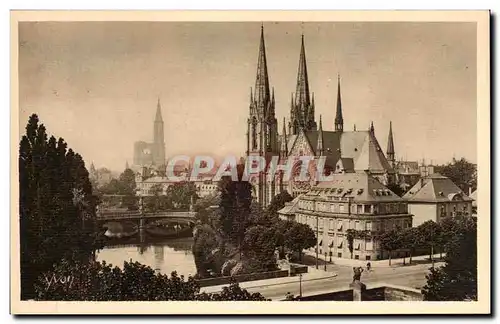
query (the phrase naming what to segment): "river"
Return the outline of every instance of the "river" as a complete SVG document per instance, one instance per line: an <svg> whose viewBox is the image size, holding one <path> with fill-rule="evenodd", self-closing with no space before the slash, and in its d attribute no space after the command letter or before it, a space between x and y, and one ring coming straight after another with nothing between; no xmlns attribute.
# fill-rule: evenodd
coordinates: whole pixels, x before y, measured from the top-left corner
<svg viewBox="0 0 500 324"><path fill-rule="evenodd" d="M160 273L170 275L173 270L186 278L190 275L194 276L196 273L196 268L192 251L193 237L168 239L158 242L152 242L147 240L141 244L136 242L132 243L115 244L107 247L97 253L97 261L105 261L115 266L123 267L124 261L129 261L138 262L149 266Z"/></svg>

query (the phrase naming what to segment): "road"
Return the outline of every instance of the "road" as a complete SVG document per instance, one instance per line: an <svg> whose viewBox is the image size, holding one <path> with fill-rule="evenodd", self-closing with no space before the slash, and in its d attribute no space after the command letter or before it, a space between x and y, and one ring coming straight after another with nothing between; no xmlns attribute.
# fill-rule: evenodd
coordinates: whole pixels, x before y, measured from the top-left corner
<svg viewBox="0 0 500 324"><path fill-rule="evenodd" d="M368 272L364 271L361 278L363 283L367 284L372 283L384 283L410 287L419 289L424 286L426 282L425 275L428 272L429 264L421 264L412 266L389 268L378 268ZM321 279L302 280L302 293L306 295L317 292L317 293L347 287L352 281L352 267L342 266L330 266L327 269L328 272L335 272L338 276ZM293 282L276 285L263 285L256 287L250 286L246 289L250 292L259 292L267 298L275 300L282 300L288 292L296 296L299 295L300 287L299 279L297 276L297 281Z"/></svg>

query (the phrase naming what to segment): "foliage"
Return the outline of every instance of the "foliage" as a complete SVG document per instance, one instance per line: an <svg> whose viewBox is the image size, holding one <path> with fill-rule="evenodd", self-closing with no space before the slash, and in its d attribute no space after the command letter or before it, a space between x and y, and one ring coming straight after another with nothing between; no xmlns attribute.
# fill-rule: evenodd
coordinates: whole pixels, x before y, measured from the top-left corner
<svg viewBox="0 0 500 324"><path fill-rule="evenodd" d="M418 229L419 228L412 227L411 228L407 228L401 232L401 248L409 249L410 251L410 259L409 261L411 265L412 259L413 254L414 256L415 251L418 247L422 246L422 238Z"/></svg>
<svg viewBox="0 0 500 324"><path fill-rule="evenodd" d="M436 167L435 171L447 177L459 187L464 192L468 193L469 187L473 191L477 189L477 166L471 163L464 158L462 158L459 160L453 159L453 161L444 166L440 166Z"/></svg>
<svg viewBox="0 0 500 324"><path fill-rule="evenodd" d="M284 246L288 249L297 252L299 255L299 259L301 256L302 250L310 248L316 245L317 241L316 236L314 232L309 225L294 222L286 232L284 239Z"/></svg>
<svg viewBox="0 0 500 324"><path fill-rule="evenodd" d="M180 183L175 183L167 188L166 195L170 200L172 204L175 209L181 209L185 210L188 209L193 199L193 203L198 198L195 184L192 182L178 182Z"/></svg>
<svg viewBox="0 0 500 324"><path fill-rule="evenodd" d="M432 269L430 273L426 276L427 280L427 284L423 287L422 291L425 300L436 301L452 301L477 300L477 225L474 219L470 218L455 219L455 223L450 229L452 233L445 247L446 254L444 266Z"/></svg>
<svg viewBox="0 0 500 324"><path fill-rule="evenodd" d="M438 245L442 245L442 233L440 225L433 221L430 220L423 223L417 227L421 240L422 245L429 247L429 253L431 260L433 257L433 252L434 248Z"/></svg>
<svg viewBox="0 0 500 324"><path fill-rule="evenodd" d="M286 203L292 201L293 197L286 191L282 191L274 197L273 198L267 208L267 212L270 214L277 214L277 213L280 209L284 208Z"/></svg>
<svg viewBox="0 0 500 324"><path fill-rule="evenodd" d="M276 270L276 263L275 252L277 245L278 238L275 229L271 227L267 227L259 225L249 227L245 233L243 245L243 255L248 259L253 260L252 264L256 271L269 271Z"/></svg>
<svg viewBox="0 0 500 324"><path fill-rule="evenodd" d="M99 240L96 235L95 216L97 197L93 196L89 175L81 156L70 149L61 137L57 141L53 135L48 140L46 130L43 124L39 124L39 117L34 113L29 119L26 129L26 133L21 139L19 149L19 170L20 198L19 202L20 224L21 280L21 299L34 298L34 284L37 277L43 272L51 268L54 263L64 258L77 261L86 261L92 258L95 249L101 247Z"/></svg>
<svg viewBox="0 0 500 324"><path fill-rule="evenodd" d="M382 250L389 252L389 265L391 265L392 253L392 251L394 251L402 247L402 240L401 236L398 231L393 229L393 230L388 231L381 234L379 238L380 242L380 246Z"/></svg>
<svg viewBox="0 0 500 324"><path fill-rule="evenodd" d="M220 251L220 243L214 230L207 224L200 224L195 227L194 236L194 240L192 250L197 270L197 275L202 278L209 277L211 272L217 272L220 265L217 264L217 259L221 256L216 252Z"/></svg>
<svg viewBox="0 0 500 324"><path fill-rule="evenodd" d="M36 286L37 300L78 301L156 301L179 300L265 300L261 294L251 294L234 283L220 293L208 294L204 293L200 294L200 288L194 278L189 277L186 281L183 276L178 276L176 272L172 272L170 277L156 272L151 268L136 262L124 262L123 270L105 263L96 262L80 264L74 264L63 261L55 266L53 270L47 272L39 278Z"/></svg>
<svg viewBox="0 0 500 324"><path fill-rule="evenodd" d="M405 193L405 191L400 185L393 183L387 185L387 188L393 192L395 194L400 197L402 197Z"/></svg>

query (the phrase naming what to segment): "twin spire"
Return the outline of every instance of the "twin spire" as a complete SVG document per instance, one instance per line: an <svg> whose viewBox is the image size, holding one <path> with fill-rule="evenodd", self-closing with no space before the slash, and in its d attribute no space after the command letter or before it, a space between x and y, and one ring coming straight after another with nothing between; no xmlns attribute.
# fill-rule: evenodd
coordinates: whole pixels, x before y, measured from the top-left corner
<svg viewBox="0 0 500 324"><path fill-rule="evenodd" d="M261 29L259 52L258 58L257 73L255 85L255 93L254 100L259 104L265 104L270 98L270 91L267 64L265 46L263 25Z"/></svg>

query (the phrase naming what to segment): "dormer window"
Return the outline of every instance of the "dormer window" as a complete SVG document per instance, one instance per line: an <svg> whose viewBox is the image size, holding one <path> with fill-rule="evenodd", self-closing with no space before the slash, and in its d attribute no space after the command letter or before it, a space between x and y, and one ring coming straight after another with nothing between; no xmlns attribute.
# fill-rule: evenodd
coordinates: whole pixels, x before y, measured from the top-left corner
<svg viewBox="0 0 500 324"><path fill-rule="evenodd" d="M357 190L357 194L359 195L363 193L363 188L361 188Z"/></svg>
<svg viewBox="0 0 500 324"><path fill-rule="evenodd" d="M337 193L340 193L344 190L342 188L338 188Z"/></svg>

